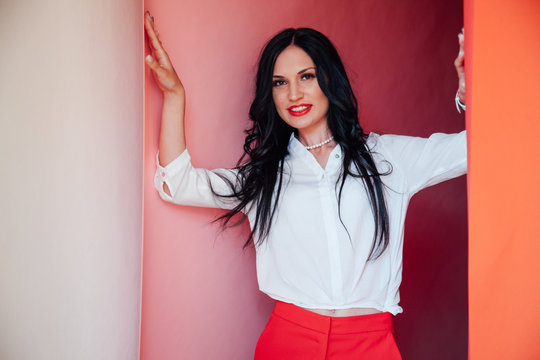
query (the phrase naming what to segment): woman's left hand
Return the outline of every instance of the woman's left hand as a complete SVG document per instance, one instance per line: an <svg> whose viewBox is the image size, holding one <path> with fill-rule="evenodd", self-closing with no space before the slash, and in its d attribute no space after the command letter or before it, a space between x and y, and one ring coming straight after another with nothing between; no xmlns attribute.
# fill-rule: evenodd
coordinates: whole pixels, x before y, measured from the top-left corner
<svg viewBox="0 0 540 360"><path fill-rule="evenodd" d="M458 77L458 95L462 103L465 104L465 78L464 59L465 55L464 46L464 31L463 27L461 33L458 34L459 48L459 52L457 57L454 62Z"/></svg>

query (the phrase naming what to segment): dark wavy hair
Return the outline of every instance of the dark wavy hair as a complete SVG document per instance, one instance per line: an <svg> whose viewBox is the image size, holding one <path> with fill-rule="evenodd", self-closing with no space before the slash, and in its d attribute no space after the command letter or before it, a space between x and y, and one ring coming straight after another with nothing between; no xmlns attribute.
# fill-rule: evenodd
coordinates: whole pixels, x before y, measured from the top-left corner
<svg viewBox="0 0 540 360"><path fill-rule="evenodd" d="M383 192L382 173L378 172L366 143L367 136L359 124L357 100L353 92L344 67L336 49L326 36L315 30L309 28L289 29L280 32L267 43L261 54L256 77L256 90L249 114L253 126L246 131L244 152L237 165L238 175L235 184L225 178L232 191L226 195L214 193L219 196L238 199L237 206L217 219L223 221L223 226L228 225L234 216L246 209L255 209L255 221L251 225L251 232L244 246L254 243L257 247L264 242L269 233L283 186L283 161L288 152L288 145L291 133L297 134L297 130L290 126L278 116L272 94L272 81L274 66L278 55L291 44L304 50L314 62L319 86L329 101L327 120L328 127L343 152L342 172L336 184L339 206L345 181L348 176L361 178L368 195L375 223L375 230L369 259L376 259L386 249L389 239L389 220ZM341 210L338 205L340 218Z"/></svg>

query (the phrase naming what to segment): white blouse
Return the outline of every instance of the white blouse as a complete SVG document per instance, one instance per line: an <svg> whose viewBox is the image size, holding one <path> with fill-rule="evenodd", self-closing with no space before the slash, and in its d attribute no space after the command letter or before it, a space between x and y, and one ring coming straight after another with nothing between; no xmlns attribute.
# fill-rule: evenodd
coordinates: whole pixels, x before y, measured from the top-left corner
<svg viewBox="0 0 540 360"><path fill-rule="evenodd" d="M389 245L383 254L374 261L367 261L373 243L374 221L368 197L360 178L347 177L341 200L341 222L339 217L336 184L342 165L342 152L339 145L332 150L325 168L321 167L313 155L292 135L288 146L289 154L285 159L283 188L274 220L268 237L263 245L256 247L257 278L260 290L273 298L305 308L322 309L373 308L395 314L402 312L399 302L399 288L402 277L402 255L405 215L410 198L420 190L448 179L465 174L467 169L466 132L456 134L435 133L428 138L370 134L367 142L379 171L383 173L391 168L391 174L380 177L385 185L384 193L389 215ZM218 193L227 193L229 188L217 174L221 174L234 181L238 171L222 169L210 170L193 168L189 154L186 150L164 168L159 165L159 153L156 157L157 165L154 185L163 199L176 204L231 209L235 200L216 198L210 190L208 180ZM255 211L251 209L245 213L252 225ZM172 196L167 195L163 190L163 182L169 186Z"/></svg>

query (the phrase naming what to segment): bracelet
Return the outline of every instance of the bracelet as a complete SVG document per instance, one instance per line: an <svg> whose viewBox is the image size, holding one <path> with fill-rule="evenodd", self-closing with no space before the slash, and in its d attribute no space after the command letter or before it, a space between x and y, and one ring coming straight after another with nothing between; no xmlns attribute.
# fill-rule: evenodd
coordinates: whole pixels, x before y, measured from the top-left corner
<svg viewBox="0 0 540 360"><path fill-rule="evenodd" d="M456 106L458 113L461 113L461 108L464 112L466 109L466 105L463 103L461 101L458 94L459 90L456 93L455 101L456 105Z"/></svg>

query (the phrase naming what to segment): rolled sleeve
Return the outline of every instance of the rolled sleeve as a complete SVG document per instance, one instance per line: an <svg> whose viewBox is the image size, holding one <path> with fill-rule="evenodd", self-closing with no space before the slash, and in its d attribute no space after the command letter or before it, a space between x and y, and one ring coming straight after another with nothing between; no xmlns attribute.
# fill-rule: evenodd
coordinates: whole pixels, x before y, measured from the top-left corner
<svg viewBox="0 0 540 360"><path fill-rule="evenodd" d="M192 206L230 209L236 206L237 202L237 198L225 197L232 193L231 185L236 185L237 177L237 169L220 169L210 170L192 167L190 154L186 148L178 157L164 167L160 165L159 158L159 151L156 155L156 170L154 178L154 185L160 196L164 200L175 204ZM164 190L164 183L168 186L171 195L167 194ZM219 196L215 194L226 195L224 196Z"/></svg>
<svg viewBox="0 0 540 360"><path fill-rule="evenodd" d="M178 175L187 165L190 161L190 157L186 148L180 155L166 166L164 167L160 165L159 156L159 150L156 154L156 170L154 180L154 184L158 192L162 199L167 201L172 202L174 196L174 192L172 192L178 188L178 183L180 179ZM164 183L168 186L171 196L164 191Z"/></svg>

